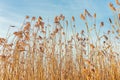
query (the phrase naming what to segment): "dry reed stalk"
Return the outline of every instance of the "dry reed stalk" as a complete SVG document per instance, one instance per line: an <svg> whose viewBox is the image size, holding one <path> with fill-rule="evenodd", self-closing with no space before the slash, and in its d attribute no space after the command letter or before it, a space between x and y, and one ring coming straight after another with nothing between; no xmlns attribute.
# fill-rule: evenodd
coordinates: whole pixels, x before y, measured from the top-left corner
<svg viewBox="0 0 120 80"><path fill-rule="evenodd" d="M60 16L56 16L54 21L56 25L48 28L48 25L45 30L45 24L41 16L37 19L34 17L31 18L31 22L23 22L26 23L19 31L12 33L16 36L15 37L12 43L8 43L8 38L0 38L0 46L1 50L0 61L0 69L1 67L0 74L0 79L3 80L81 80L118 80L120 77L120 73L119 75L120 68L118 63L120 62L118 53L120 52L115 51L113 47L118 45L114 45L110 35L111 31L107 31L107 34L100 35L96 28L97 26L96 21L94 23L96 25L93 25L95 30L96 37L97 38L95 42L92 42L92 39L95 38L94 36L92 37L90 32L89 25L86 19L86 16L82 14L80 16L81 19L85 21L86 29L86 30L82 30L81 33L77 33L76 30L75 19L73 15L70 24L67 19L66 22L66 28L64 24L65 20L65 16L61 14ZM118 26L117 28L115 23L113 26L114 21L112 21L109 17L109 21L117 35L120 34L120 30ZM72 31L70 40L65 37L69 36L68 30L69 30L69 23ZM109 5L112 10L116 11L116 10L111 2ZM86 8L85 13L86 15L91 16L91 15ZM102 22L101 21L100 26L104 28L104 23ZM30 16L26 16L26 18L24 18L29 20ZM96 15L95 13L94 16L95 21L96 19ZM111 35L116 37L116 34ZM99 41L99 44L95 43ZM35 24L33 25L32 20ZM115 39L114 41L117 43ZM63 24L60 23L63 22ZM55 27L54 29L52 28Z"/></svg>
<svg viewBox="0 0 120 80"><path fill-rule="evenodd" d="M110 4L109 2L109 6L112 11L116 11L116 9L111 2Z"/></svg>

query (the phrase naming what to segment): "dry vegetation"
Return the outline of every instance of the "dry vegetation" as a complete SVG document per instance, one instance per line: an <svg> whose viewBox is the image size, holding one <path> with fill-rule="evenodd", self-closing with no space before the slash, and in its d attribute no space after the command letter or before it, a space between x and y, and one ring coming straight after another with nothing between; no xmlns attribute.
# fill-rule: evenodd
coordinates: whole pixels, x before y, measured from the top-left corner
<svg viewBox="0 0 120 80"><path fill-rule="evenodd" d="M70 22L66 20L64 15L56 16L54 20L54 26L52 26L48 23L45 27L45 23L43 21L42 17L37 18L35 17L30 18L29 16L26 16L25 20L21 28L16 32L14 32L14 38L9 40L10 36L8 31L7 38L0 38L0 80L119 80L120 78L120 54L119 56L120 50L120 21L119 23L120 18L120 14L118 14L117 9L112 5L114 4L110 3L109 6L113 11L114 14L115 12L115 18L114 22L111 18L108 19L110 23L111 26L107 26L112 28L112 29L102 35L100 35L101 29L102 28L106 27L102 21L99 26L96 23L96 14L92 15L85 9L84 13L80 15L80 19L85 23L86 29L87 30L81 30L81 33L76 31L77 27L75 24L75 20L74 16L72 16L71 21L72 22ZM92 27L90 27L87 21L89 17L94 19L94 23L93 23ZM70 36L68 31L71 27L72 33L71 31L72 35L71 34ZM119 1L117 0L116 1L116 5L120 5ZM15 28L15 26L10 26L10 27L9 31L11 28ZM93 37L92 34L96 34ZM70 40L68 37L71 36ZM99 30L96 29L99 27Z"/></svg>

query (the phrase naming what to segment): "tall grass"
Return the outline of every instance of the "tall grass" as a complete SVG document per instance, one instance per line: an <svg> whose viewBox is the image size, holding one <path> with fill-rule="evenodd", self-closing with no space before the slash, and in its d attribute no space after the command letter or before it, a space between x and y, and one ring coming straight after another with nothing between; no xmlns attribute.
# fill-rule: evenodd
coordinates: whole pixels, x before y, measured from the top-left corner
<svg viewBox="0 0 120 80"><path fill-rule="evenodd" d="M80 15L81 21L82 19L85 24L86 28L86 30L82 30L78 34L77 29L75 23L75 18L73 15L70 21L66 20L64 15L56 16L54 20L54 26L47 24L44 23L42 17L37 17L39 18L34 17L30 18L29 16L26 16L25 20L22 26L18 31L14 32L12 36L15 36L11 39L10 37L9 32L8 30L7 37L5 38L0 38L0 54L1 52L0 59L0 80L119 80L120 78L120 54L119 56L120 50L120 41L119 43L120 37L120 31L119 14L117 17L115 14L115 19L113 22L109 17L110 24L112 28L112 29L100 36L101 28L104 28L104 22L101 22L99 26L96 26L96 13L93 15L91 15L86 8L84 13ZM94 20L92 27L90 27L87 18L92 17ZM108 4L112 10L115 11L117 10L114 8L112 3ZM69 29L73 30L71 31L72 35L70 35L69 34ZM16 26L10 26L9 30L10 30ZM92 34L96 34L93 37ZM99 31L97 28L99 27Z"/></svg>

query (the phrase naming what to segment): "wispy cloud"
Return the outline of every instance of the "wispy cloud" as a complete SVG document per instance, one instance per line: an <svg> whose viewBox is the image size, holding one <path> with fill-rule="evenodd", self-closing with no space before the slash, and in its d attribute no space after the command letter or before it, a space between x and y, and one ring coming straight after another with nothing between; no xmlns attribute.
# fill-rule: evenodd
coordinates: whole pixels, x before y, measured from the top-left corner
<svg viewBox="0 0 120 80"><path fill-rule="evenodd" d="M42 16L48 18L52 18L56 15L58 15L62 13L67 17L71 17L73 15L77 18L79 18L79 14L83 12L85 10L83 9L87 9L92 15L95 11L97 14L97 18L98 18L97 20L99 21L103 19L104 20L108 19L106 18L113 15L112 14L109 9L108 6L108 2L112 1L113 3L113 0L99 0L101 1L95 0L68 0L70 1L66 0L19 0L21 1L13 0L15 1L11 0L2 0L0 3L0 30L1 32L3 28L5 31L6 26L8 27L10 25L17 25L19 26L22 22L23 18L24 20L25 15L36 16Z"/></svg>

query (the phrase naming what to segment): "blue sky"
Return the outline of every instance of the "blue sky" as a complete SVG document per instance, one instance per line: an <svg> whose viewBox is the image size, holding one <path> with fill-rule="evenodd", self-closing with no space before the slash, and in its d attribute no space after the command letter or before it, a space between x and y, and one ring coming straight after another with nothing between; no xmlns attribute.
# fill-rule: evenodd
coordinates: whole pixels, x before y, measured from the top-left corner
<svg viewBox="0 0 120 80"><path fill-rule="evenodd" d="M61 14L61 13L65 15L68 20L72 16L74 15L76 19L77 23L79 23L80 18L79 20L80 13L82 13L86 8L92 15L95 11L97 13L97 17L98 23L101 21L105 21L107 24L107 20L108 18L113 16L113 14L111 10L109 9L108 4L110 2L112 2L114 5L115 1L113 0L0 0L0 36L2 36L7 33L6 32L9 26L12 25L19 26L21 25L23 21L25 16L27 15L34 16L42 16L45 20L49 18L51 20L53 20L54 16Z"/></svg>

